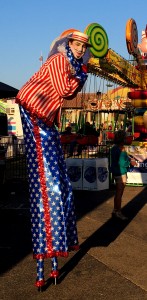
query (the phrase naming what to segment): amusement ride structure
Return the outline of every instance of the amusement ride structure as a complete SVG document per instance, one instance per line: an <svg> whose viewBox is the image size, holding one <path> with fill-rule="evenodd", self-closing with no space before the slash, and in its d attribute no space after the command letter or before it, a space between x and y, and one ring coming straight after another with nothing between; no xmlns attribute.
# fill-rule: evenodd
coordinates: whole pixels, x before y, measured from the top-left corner
<svg viewBox="0 0 147 300"><path fill-rule="evenodd" d="M128 87L130 90L127 95L130 100L132 105L134 109L133 124L134 126L133 131L137 132L142 133L143 139L145 139L147 131L147 65L147 25L145 30L142 31L142 37L141 44L138 44L138 32L136 23L134 19L129 19L126 24L126 43L128 52L134 59L126 60L113 50L108 48L108 38L106 33L104 29L99 25L95 23L88 25L85 31L90 37L90 41L92 45L91 52L94 57L90 57L88 64L88 71L93 74L109 80L124 87Z"/></svg>
<svg viewBox="0 0 147 300"><path fill-rule="evenodd" d="M128 89L127 98L130 101L133 113L133 118L132 132L138 132L142 134L142 139L146 141L147 125L147 26L142 32L142 37L140 45L138 42L138 33L137 26L135 20L131 18L127 21L126 26L126 44L130 59L128 60L124 58L113 50L109 48L109 43L107 34L105 30L102 26L97 23L92 23L88 25L84 31L89 37L89 40L92 46L89 49L90 53L89 58L87 63L88 73ZM90 109L96 112L101 110L102 103L108 104L109 100L102 97L101 94L97 93L97 96L89 103L85 109L89 109L89 104L91 104ZM63 32L60 37L64 37L74 31L76 29L70 29ZM124 103L118 103L118 107L125 108Z"/></svg>

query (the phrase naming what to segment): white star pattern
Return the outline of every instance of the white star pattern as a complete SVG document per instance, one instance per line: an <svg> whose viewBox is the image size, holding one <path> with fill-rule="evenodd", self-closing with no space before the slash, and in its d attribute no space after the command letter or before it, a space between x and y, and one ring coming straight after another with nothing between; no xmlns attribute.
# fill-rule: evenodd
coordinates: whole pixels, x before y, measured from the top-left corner
<svg viewBox="0 0 147 300"><path fill-rule="evenodd" d="M45 254L52 255L52 251L58 252L58 255L65 253L72 247L78 245L75 211L73 199L72 187L67 175L67 171L58 132L54 127L50 128L45 125L42 121L38 120L38 127L40 136L39 140L41 144L41 148L38 156L35 142L36 136L32 134L33 124L28 113L21 107L21 115L23 126L25 140L28 174L30 197L31 225L33 248L33 253L42 255ZM40 168L39 162L43 163L43 178L39 172ZM45 178L45 186L41 185L42 179ZM41 273L41 268L37 271ZM45 194L47 198L43 198Z"/></svg>

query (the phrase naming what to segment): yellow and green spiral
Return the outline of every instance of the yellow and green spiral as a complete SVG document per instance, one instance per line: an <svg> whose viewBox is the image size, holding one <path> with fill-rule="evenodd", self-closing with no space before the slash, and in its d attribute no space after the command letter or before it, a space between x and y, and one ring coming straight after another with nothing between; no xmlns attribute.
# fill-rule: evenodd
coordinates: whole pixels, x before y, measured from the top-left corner
<svg viewBox="0 0 147 300"><path fill-rule="evenodd" d="M86 28L84 32L89 36L89 41L92 46L92 47L89 48L93 56L97 58L101 58L105 56L107 54L108 48L108 38L107 34L102 26L96 23L90 23Z"/></svg>

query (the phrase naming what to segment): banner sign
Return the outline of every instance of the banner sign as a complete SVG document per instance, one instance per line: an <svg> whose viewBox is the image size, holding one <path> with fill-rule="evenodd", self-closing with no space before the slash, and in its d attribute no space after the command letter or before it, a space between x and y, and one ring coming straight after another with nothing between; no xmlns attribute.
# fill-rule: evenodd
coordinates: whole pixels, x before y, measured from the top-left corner
<svg viewBox="0 0 147 300"><path fill-rule="evenodd" d="M128 171L127 175L128 175L127 183L143 184L147 184L147 143L142 143L142 145L141 146L135 145L125 146L127 152L130 157L135 159L137 163L137 165L133 167L131 166Z"/></svg>

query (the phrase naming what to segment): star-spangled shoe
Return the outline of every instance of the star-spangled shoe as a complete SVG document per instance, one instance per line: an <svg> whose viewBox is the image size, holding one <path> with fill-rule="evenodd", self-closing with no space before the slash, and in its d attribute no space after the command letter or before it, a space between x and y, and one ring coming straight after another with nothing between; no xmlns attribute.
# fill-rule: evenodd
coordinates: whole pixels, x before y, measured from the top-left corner
<svg viewBox="0 0 147 300"><path fill-rule="evenodd" d="M54 284L56 285L57 284L57 280L59 276L59 270L51 270L50 277L51 278L55 279L54 280Z"/></svg>
<svg viewBox="0 0 147 300"><path fill-rule="evenodd" d="M43 292L44 290L45 284L45 280L38 280L35 282L35 286L38 288L38 292Z"/></svg>

